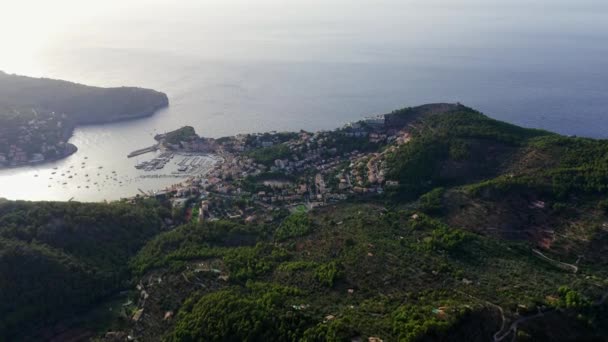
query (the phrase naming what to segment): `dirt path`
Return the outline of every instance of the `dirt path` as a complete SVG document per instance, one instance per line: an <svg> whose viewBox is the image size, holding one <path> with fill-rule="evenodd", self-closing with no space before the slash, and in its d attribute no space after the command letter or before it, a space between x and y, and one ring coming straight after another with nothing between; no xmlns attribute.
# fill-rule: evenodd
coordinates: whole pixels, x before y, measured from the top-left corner
<svg viewBox="0 0 608 342"><path fill-rule="evenodd" d="M549 262L559 268L576 273L578 272L578 266L558 261L550 258L544 255L543 253L536 249L532 249L533 253L540 257L542 259Z"/></svg>

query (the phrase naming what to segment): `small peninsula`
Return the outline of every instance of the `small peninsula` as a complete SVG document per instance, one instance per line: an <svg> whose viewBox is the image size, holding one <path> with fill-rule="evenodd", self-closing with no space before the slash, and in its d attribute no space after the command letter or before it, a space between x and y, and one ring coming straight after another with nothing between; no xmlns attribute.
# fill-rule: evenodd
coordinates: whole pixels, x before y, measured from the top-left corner
<svg viewBox="0 0 608 342"><path fill-rule="evenodd" d="M65 81L42 78L34 78L8 74L0 71L0 168L29 165L62 158L75 152L78 148L68 142L76 126L86 124L101 124L146 117L152 115L158 110L168 106L169 102L166 94L154 90L134 87L100 88Z"/></svg>

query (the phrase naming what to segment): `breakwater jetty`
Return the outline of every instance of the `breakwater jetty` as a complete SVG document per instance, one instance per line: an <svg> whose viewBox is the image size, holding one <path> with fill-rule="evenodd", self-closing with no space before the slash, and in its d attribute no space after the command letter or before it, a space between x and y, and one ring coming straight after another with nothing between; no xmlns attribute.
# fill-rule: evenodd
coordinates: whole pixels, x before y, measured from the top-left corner
<svg viewBox="0 0 608 342"><path fill-rule="evenodd" d="M155 145L137 150L130 153L129 153L127 157L130 158L140 155L155 151L159 149L160 148L160 144L155 144Z"/></svg>

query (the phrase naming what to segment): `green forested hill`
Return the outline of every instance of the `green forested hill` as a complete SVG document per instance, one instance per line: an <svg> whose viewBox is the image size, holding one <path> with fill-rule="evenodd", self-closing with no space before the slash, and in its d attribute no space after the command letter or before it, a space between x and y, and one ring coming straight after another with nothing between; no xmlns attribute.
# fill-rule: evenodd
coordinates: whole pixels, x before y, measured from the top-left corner
<svg viewBox="0 0 608 342"><path fill-rule="evenodd" d="M600 257L606 250L608 227L606 216L608 205L608 141L575 137L566 137L547 132L521 128L491 119L470 109L462 109L455 112L435 116L418 122L411 143L403 146L387 156L391 177L400 180L400 186L392 194L394 199L408 200L428 191L418 203L423 208L451 225L484 234L511 240L524 240L573 260L578 260L582 264L588 263L599 269L606 265L606 259Z"/></svg>
<svg viewBox="0 0 608 342"><path fill-rule="evenodd" d="M0 314L0 340L10 340L10 336L27 333L29 328L37 328L57 321L124 287L129 278L126 264L130 257L136 253L146 240L160 232L163 210L153 204L143 204L136 206L121 203L111 204L95 204L38 202L0 202Z"/></svg>
<svg viewBox="0 0 608 342"><path fill-rule="evenodd" d="M450 186L471 183L498 176L508 170L518 152L536 138L552 136L550 132L522 128L517 126L491 119L480 113L466 107L462 107L455 111L429 117L422 120L414 121L411 131L412 137L410 143L404 145L388 156L389 178L400 181L400 195L410 199L439 186Z"/></svg>
<svg viewBox="0 0 608 342"><path fill-rule="evenodd" d="M273 236L268 236L269 226L252 227L228 223L210 223L199 226L185 226L159 236L147 245L133 261L132 267L142 275L149 298L144 306L147 316L135 325L143 340L194 341L348 341L354 338L380 337L385 340L486 341L502 328L501 309L506 324L522 316L534 315L540 307L563 328L563 336L555 336L550 329L539 329L537 325L519 326L520 340L567 339L598 338L606 335L606 309L592 305L607 290L606 275L585 264L576 274L535 255L528 243L511 242L472 233L453 227L415 210L392 208L377 204L346 204L317 211L300 223L307 226L308 235L277 239L279 227ZM227 228L232 240L242 242L236 246L214 238L198 238ZM162 320L168 311L177 314L173 320ZM257 239L250 238L257 231Z"/></svg>
<svg viewBox="0 0 608 342"><path fill-rule="evenodd" d="M438 186L449 186L480 183L476 187L506 188L520 185L525 188L532 188L562 198L573 193L602 194L607 190L608 152L608 141L585 138L566 137L544 131L526 129L491 119L480 113L465 108L448 114L438 115L418 122L412 132L413 137L411 143L402 146L388 157L390 174L393 179L400 180L403 193L418 194Z"/></svg>

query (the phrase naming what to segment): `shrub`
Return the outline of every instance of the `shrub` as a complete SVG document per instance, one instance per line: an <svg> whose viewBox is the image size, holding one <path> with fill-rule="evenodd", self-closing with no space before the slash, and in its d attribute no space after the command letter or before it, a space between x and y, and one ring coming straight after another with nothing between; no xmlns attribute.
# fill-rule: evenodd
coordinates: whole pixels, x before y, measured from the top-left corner
<svg viewBox="0 0 608 342"><path fill-rule="evenodd" d="M275 233L275 239L279 241L285 240L289 238L303 236L307 234L311 231L311 223L306 213L300 212L292 214L285 219L278 228Z"/></svg>
<svg viewBox="0 0 608 342"><path fill-rule="evenodd" d="M437 188L420 197L419 202L419 209L424 212L428 214L433 214L440 213L443 208L443 196L445 192L445 188Z"/></svg>
<svg viewBox="0 0 608 342"><path fill-rule="evenodd" d="M338 263L334 262L324 264L320 265L315 271L315 279L323 285L331 288L339 277L340 273Z"/></svg>

